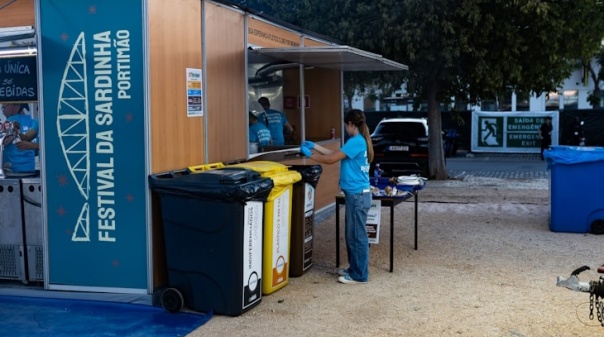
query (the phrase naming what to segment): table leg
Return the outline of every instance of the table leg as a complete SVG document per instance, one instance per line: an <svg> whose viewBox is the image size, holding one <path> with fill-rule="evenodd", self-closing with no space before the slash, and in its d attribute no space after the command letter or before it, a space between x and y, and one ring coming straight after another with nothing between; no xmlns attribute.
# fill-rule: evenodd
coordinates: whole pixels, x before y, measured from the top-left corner
<svg viewBox="0 0 604 337"><path fill-rule="evenodd" d="M393 270L393 251L394 243L393 245L394 237L394 232L393 234L394 226L394 204L390 205L390 271L392 274Z"/></svg>
<svg viewBox="0 0 604 337"><path fill-rule="evenodd" d="M419 249L418 248L418 192L416 191L414 191L414 211L415 231L415 250Z"/></svg>
<svg viewBox="0 0 604 337"><path fill-rule="evenodd" d="M340 225L339 204L340 203L336 202L336 231L335 229L336 237L336 268L339 268L340 262L340 256L339 251L340 253L340 235L339 233Z"/></svg>

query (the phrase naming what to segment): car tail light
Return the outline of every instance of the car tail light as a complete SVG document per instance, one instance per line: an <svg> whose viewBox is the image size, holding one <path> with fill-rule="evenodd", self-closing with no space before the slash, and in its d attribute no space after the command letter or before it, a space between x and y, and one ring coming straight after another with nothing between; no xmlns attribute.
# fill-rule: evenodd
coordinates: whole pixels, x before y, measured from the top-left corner
<svg viewBox="0 0 604 337"><path fill-rule="evenodd" d="M419 158L427 158L428 156L428 154L411 154L410 157Z"/></svg>

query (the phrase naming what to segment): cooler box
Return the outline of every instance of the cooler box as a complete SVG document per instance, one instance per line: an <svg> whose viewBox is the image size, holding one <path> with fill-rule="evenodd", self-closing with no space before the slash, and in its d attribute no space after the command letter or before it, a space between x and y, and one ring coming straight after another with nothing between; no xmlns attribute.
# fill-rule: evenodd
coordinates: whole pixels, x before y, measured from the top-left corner
<svg viewBox="0 0 604 337"><path fill-rule="evenodd" d="M289 169L299 172L302 178L299 182L295 183L293 190L292 209L290 251L290 262L289 277L297 277L303 275L312 265L312 255L314 243L314 234L315 190L322 172L322 165L292 165Z"/></svg>
<svg viewBox="0 0 604 337"><path fill-rule="evenodd" d="M262 290L263 294L270 294L287 285L289 280L289 264L291 216L292 196L293 184L301 180L300 172L290 171L287 166L280 163L268 161L254 161L228 166L250 169L260 173L262 177L272 179L274 185L268 197L264 207L265 214L264 227L264 242L263 275Z"/></svg>
<svg viewBox="0 0 604 337"><path fill-rule="evenodd" d="M178 297L182 297L185 305L194 310L232 316L237 316L261 302L262 264L262 223L264 202L274 186L271 179L261 177L259 173L241 168L222 168L191 174L186 170L149 176L150 188L159 195L165 241L169 288L171 296L162 296L162 303L167 310L176 311L180 309ZM183 296L173 296L174 290Z"/></svg>
<svg viewBox="0 0 604 337"><path fill-rule="evenodd" d="M604 234L604 180L602 176L604 169L604 147L597 147L556 146L550 150L544 151L544 157L547 161L550 171L550 230L556 232L587 233Z"/></svg>

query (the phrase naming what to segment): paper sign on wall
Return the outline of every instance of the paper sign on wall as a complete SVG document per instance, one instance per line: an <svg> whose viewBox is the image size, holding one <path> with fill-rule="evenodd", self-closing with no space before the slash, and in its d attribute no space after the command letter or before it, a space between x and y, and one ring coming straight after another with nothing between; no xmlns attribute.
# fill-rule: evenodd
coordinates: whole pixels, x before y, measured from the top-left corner
<svg viewBox="0 0 604 337"><path fill-rule="evenodd" d="M371 206L368 212L367 219L366 229L368 234L369 242L371 244L379 244L379 235L381 211L381 200L372 200Z"/></svg>
<svg viewBox="0 0 604 337"><path fill-rule="evenodd" d="M186 68L187 88L187 117L196 117L203 116L203 100L202 77L202 70L200 69Z"/></svg>

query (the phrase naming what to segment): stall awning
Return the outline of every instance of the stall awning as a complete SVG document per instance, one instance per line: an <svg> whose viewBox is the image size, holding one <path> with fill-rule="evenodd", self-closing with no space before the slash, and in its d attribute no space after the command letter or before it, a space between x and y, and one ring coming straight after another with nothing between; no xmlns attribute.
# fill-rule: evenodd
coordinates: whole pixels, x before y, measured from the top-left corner
<svg viewBox="0 0 604 337"><path fill-rule="evenodd" d="M257 48L253 49L254 52L277 59L319 68L338 69L344 71L393 71L408 70L407 66L385 58L380 55L368 52L348 46L318 46L314 47L271 48Z"/></svg>

